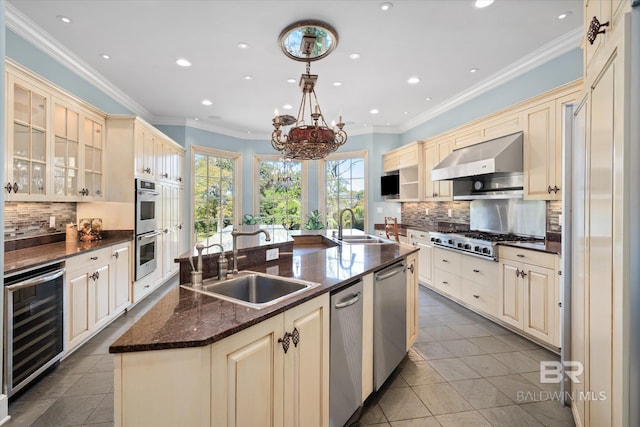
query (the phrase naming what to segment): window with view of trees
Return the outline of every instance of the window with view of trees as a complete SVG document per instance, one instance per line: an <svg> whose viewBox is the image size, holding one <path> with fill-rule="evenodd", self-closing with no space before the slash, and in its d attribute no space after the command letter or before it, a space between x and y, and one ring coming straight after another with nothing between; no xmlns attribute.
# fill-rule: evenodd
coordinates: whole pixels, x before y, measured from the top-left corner
<svg viewBox="0 0 640 427"><path fill-rule="evenodd" d="M257 158L259 179L257 184L259 187L256 192L256 203L258 207L258 217L260 223L265 224L282 225L288 229L299 230L301 226L305 209L303 205L303 176L305 176L303 162L281 159L271 156L261 156Z"/></svg>
<svg viewBox="0 0 640 427"><path fill-rule="evenodd" d="M333 229L338 228L339 212L345 208L350 208L354 211L356 218L356 224L349 225L350 215L345 215L345 225L349 228L364 230L366 219L366 152L359 153L346 153L339 156L330 156L324 161L325 205L327 228Z"/></svg>
<svg viewBox="0 0 640 427"><path fill-rule="evenodd" d="M193 202L194 216L193 231L196 241L200 241L214 235L226 227L234 224L236 216L236 197L239 197L234 193L240 154L208 149L201 147L194 147L193 162Z"/></svg>

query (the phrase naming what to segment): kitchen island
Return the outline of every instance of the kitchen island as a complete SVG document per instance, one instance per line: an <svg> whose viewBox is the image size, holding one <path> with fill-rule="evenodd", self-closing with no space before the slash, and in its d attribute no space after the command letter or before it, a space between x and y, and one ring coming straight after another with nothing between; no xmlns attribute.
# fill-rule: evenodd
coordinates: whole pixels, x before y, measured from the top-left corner
<svg viewBox="0 0 640 427"><path fill-rule="evenodd" d="M416 248L408 245L390 243L386 244L343 244L297 255L264 265L250 267L254 271L273 274L275 265L279 276L318 283L315 287L274 305L257 310L178 287L170 291L129 330L109 348L114 353L115 425L289 425L328 425L329 331L329 293L362 279L365 284L363 299L366 307L373 308L373 273L400 260L416 265ZM407 305L407 332L407 346L411 345L417 332L417 272L414 267L408 276L406 292L411 301ZM364 332L363 371L371 369L372 347L372 319L364 314ZM363 374L363 401L372 391L372 372ZM285 351L282 338L296 336Z"/></svg>

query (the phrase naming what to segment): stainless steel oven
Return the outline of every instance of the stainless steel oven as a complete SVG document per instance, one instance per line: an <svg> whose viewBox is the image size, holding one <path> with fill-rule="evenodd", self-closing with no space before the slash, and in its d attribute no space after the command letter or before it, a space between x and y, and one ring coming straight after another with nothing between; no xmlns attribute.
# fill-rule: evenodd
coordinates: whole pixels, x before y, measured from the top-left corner
<svg viewBox="0 0 640 427"><path fill-rule="evenodd" d="M57 362L64 355L63 332L63 300L64 264L56 263L32 269L6 277L4 282L5 296L5 318L4 341L5 357L3 392L10 397Z"/></svg>
<svg viewBox="0 0 640 427"><path fill-rule="evenodd" d="M136 179L135 214L135 234L138 235L150 232L156 231L157 227L157 219L156 204L159 193L156 190L156 184L152 181Z"/></svg>
<svg viewBox="0 0 640 427"><path fill-rule="evenodd" d="M135 280L138 280L153 272L157 268L158 246L158 236L162 233L158 232L152 232L135 236L136 245L135 250Z"/></svg>

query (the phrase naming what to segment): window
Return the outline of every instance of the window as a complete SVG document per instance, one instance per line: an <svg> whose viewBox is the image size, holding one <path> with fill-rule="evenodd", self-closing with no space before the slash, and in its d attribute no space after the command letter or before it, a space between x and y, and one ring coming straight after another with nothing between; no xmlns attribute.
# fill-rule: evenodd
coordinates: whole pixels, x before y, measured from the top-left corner
<svg viewBox="0 0 640 427"><path fill-rule="evenodd" d="M306 187L307 166L306 162L278 158L278 156L256 156L256 168L258 175L254 192L256 198L254 202L258 212L258 220L261 224L282 225L288 229L297 230L302 227L304 215L306 211L306 195L303 191Z"/></svg>
<svg viewBox="0 0 640 427"><path fill-rule="evenodd" d="M324 161L322 172L323 177L320 181L325 187L320 189L324 196L325 216L328 229L338 229L339 213L342 209L350 208L355 212L356 220L355 225L350 225L350 217L345 214L345 220L348 228L356 228L364 231L367 218L366 211L367 156L366 151L329 155Z"/></svg>
<svg viewBox="0 0 640 427"><path fill-rule="evenodd" d="M240 175L241 154L194 146L192 162L193 184L193 233L196 242L210 237L228 227L238 223L238 216L241 209L240 202L240 194L236 194L234 188L241 188ZM219 235L221 241L223 236Z"/></svg>

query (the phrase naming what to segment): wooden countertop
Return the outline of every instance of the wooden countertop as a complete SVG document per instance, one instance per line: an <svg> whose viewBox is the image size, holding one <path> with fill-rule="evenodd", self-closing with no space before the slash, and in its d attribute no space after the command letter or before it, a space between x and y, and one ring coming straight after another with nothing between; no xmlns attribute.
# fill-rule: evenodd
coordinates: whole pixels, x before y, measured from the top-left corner
<svg viewBox="0 0 640 427"><path fill-rule="evenodd" d="M355 244L331 247L281 260L276 275L319 283L320 285L301 294L269 307L257 310L178 287L172 289L134 325L111 345L109 352L116 353L181 348L207 345L231 335L324 293L338 289L353 282L368 273L376 271L404 258L419 249L409 245L396 243L380 245ZM266 265L248 268L253 271L266 272ZM271 265L268 273L273 274Z"/></svg>

